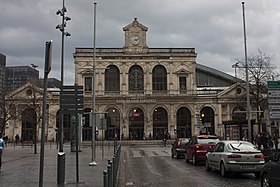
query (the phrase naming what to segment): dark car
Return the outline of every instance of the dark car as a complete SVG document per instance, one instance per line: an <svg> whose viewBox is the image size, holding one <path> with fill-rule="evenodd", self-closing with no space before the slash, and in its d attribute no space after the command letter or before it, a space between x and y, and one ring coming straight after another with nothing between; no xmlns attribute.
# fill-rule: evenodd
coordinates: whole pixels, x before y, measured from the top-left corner
<svg viewBox="0 0 280 187"><path fill-rule="evenodd" d="M205 162L206 158L206 154L210 148L214 146L219 140L217 136L213 135L198 135L192 137L186 148L186 153L185 157L186 161L187 162L191 161L195 166L197 162Z"/></svg>
<svg viewBox="0 0 280 187"><path fill-rule="evenodd" d="M177 139L176 139L172 145L171 152L171 156L172 158L177 157L175 158L185 157L186 147L189 142L189 139L187 138L179 138Z"/></svg>
<svg viewBox="0 0 280 187"><path fill-rule="evenodd" d="M280 164L279 153L273 156L272 157L271 161L265 164L261 171L261 186L264 187L276 187L280 186Z"/></svg>

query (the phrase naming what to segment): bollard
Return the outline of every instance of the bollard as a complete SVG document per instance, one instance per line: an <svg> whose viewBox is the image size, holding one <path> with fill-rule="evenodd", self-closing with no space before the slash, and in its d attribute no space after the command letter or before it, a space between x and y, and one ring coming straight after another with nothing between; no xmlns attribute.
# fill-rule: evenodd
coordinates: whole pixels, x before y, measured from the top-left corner
<svg viewBox="0 0 280 187"><path fill-rule="evenodd" d="M103 173L103 183L104 187L108 187L108 174L107 170L104 170Z"/></svg>
<svg viewBox="0 0 280 187"><path fill-rule="evenodd" d="M65 153L63 152L58 152L58 156L57 169L57 184L64 184L65 178Z"/></svg>
<svg viewBox="0 0 280 187"><path fill-rule="evenodd" d="M113 173L112 171L113 175L113 187L115 187L116 175L116 164L115 159L116 161L115 156L114 154L114 157L112 159L112 164L113 168L112 169Z"/></svg>
<svg viewBox="0 0 280 187"><path fill-rule="evenodd" d="M108 187L113 187L112 174L111 165L109 165L107 166L108 172Z"/></svg>

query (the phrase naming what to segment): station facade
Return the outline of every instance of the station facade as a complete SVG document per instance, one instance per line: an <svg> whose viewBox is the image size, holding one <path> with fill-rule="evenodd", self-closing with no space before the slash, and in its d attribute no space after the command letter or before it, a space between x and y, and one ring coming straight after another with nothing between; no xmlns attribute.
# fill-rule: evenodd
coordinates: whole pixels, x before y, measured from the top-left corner
<svg viewBox="0 0 280 187"><path fill-rule="evenodd" d="M99 130L97 139L111 140L116 136L120 139L130 140L157 139L162 139L163 133L167 130L172 138L181 137L190 137L196 134L204 133L215 134L221 138L240 139L240 134L246 133L248 127L244 126L241 133L239 127L232 126L226 133L223 123L236 117L245 119L244 113L235 113L235 111L244 111L246 104L244 97L246 93L242 82L234 77L210 67L196 63L197 55L195 48L151 48L147 46L147 37L148 28L134 19L131 23L123 27L125 46L118 48L96 48L94 53L94 48L76 48L73 55L75 67L75 81L74 85L83 86L84 92L84 109L82 131L82 137L85 142L92 139L92 129L90 123L90 114L93 108L93 93L95 93L94 109L96 113L106 113L106 123L104 128ZM18 133L24 142L32 140L34 135L41 137L40 117L42 105L43 90L30 82L8 94L5 99L13 108L15 116L9 120L5 130L6 135L12 138ZM59 125L59 89L53 89L48 92L46 140L56 140L56 129ZM71 139L71 115L63 114L64 137L66 141Z"/></svg>
<svg viewBox="0 0 280 187"><path fill-rule="evenodd" d="M206 131L211 134L215 134L222 137L223 133L222 121L231 119L233 110L237 107L236 95L242 96L245 92L242 86L237 87L237 78L196 63L197 54L194 48L149 48L147 45L147 34L148 28L135 20L131 23L123 28L125 45L121 48L96 48L95 55L92 48L76 48L74 53L75 65L75 83L84 87L85 111L91 111L92 107L92 96L93 81L94 79L96 103L95 113L108 113L107 129L105 133L106 140L114 137L115 131L119 139L161 139L166 129L171 135L171 137L186 137ZM88 128L88 132L91 132L88 119L83 128ZM93 68L95 68L95 77L93 78ZM95 67L92 59L95 58ZM86 114L85 118L90 118ZM203 113L203 119L200 118Z"/></svg>

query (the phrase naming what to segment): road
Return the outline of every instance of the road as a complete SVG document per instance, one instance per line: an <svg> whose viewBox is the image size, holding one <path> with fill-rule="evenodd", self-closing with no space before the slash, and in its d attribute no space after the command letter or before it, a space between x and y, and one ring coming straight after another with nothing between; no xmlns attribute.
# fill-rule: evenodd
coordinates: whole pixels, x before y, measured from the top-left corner
<svg viewBox="0 0 280 187"><path fill-rule="evenodd" d="M184 159L171 158L170 147L166 147L162 148L154 145L134 145L132 146L122 146L122 157L120 163L119 181L118 186L125 187L123 186L131 187L129 186L138 187L146 186L159 187L184 187L188 186L193 187L205 187L203 186L212 187L255 187L260 186L260 180L255 178L254 174L241 174L229 176L228 178L222 178L218 172L212 171L206 171L204 165L193 166L191 163L186 163Z"/></svg>

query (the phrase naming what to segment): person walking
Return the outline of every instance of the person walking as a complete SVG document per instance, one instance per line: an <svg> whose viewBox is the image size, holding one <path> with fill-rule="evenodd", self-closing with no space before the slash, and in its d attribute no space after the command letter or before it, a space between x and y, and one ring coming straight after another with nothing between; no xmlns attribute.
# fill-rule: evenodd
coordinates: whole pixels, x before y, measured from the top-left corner
<svg viewBox="0 0 280 187"><path fill-rule="evenodd" d="M18 134L16 134L15 139L16 146L18 144L19 140L20 139Z"/></svg>
<svg viewBox="0 0 280 187"><path fill-rule="evenodd" d="M2 134L0 134L0 169L1 171L2 163L2 153L5 146L5 143L2 137Z"/></svg>

